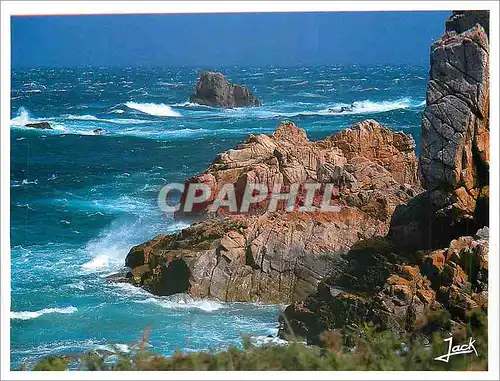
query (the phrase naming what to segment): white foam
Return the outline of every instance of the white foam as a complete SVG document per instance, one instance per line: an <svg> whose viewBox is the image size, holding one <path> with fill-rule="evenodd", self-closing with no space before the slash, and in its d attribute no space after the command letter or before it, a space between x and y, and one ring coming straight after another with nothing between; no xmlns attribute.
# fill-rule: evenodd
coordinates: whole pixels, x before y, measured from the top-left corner
<svg viewBox="0 0 500 381"><path fill-rule="evenodd" d="M83 291L85 289L85 285L84 282L80 281L73 283L68 285L69 288L76 289Z"/></svg>
<svg viewBox="0 0 500 381"><path fill-rule="evenodd" d="M11 120L11 125L16 126L20 126L24 127L26 124L30 123L30 115L28 110L21 106L18 110L18 115L12 119Z"/></svg>
<svg viewBox="0 0 500 381"><path fill-rule="evenodd" d="M358 101L353 103L353 108L350 112L354 114L372 113L376 113L389 111L399 109L405 109L411 107L411 100L408 98L403 98L393 101L373 102L368 100L362 101Z"/></svg>
<svg viewBox="0 0 500 381"><path fill-rule="evenodd" d="M151 120L131 119L122 118L116 119L107 119L99 118L93 115L63 115L62 117L68 120L83 121L87 121L99 123L127 124L139 124L150 123L155 122ZM87 131L90 135L94 133L91 131ZM118 110L116 110L112 112L117 112ZM123 110L120 110L123 114Z"/></svg>
<svg viewBox="0 0 500 381"><path fill-rule="evenodd" d="M33 180L35 181L30 181L26 179L23 179L21 183L23 185L38 184L38 179Z"/></svg>
<svg viewBox="0 0 500 381"><path fill-rule="evenodd" d="M309 84L309 82L307 81L303 81L301 82L295 83L290 86L304 86Z"/></svg>
<svg viewBox="0 0 500 381"><path fill-rule="evenodd" d="M97 255L97 256L93 258L89 261L82 265L83 268L91 270L107 269L109 265L109 256L105 255Z"/></svg>
<svg viewBox="0 0 500 381"><path fill-rule="evenodd" d="M271 345L276 346L285 346L289 344L289 342L276 336L269 337L265 336L254 336L250 338L251 343L256 346L267 346Z"/></svg>
<svg viewBox="0 0 500 381"><path fill-rule="evenodd" d="M181 296L174 299L156 298L150 298L143 300L139 300L135 302L139 303L154 304L166 309L198 309L207 312L212 312L224 308L224 305L218 302L209 300L193 300L192 298L185 296Z"/></svg>
<svg viewBox="0 0 500 381"><path fill-rule="evenodd" d="M74 120L86 120L95 121L99 120L98 118L92 115L79 115L81 116L75 115L69 115L68 114L67 119Z"/></svg>
<svg viewBox="0 0 500 381"><path fill-rule="evenodd" d="M150 115L168 117L181 117L182 115L174 110L169 106L162 103L161 104L149 103L144 103L128 102L124 104L129 108L136 110Z"/></svg>
<svg viewBox="0 0 500 381"><path fill-rule="evenodd" d="M187 102L173 104L172 107L179 107L190 108L188 107L197 108L201 108L212 109L216 110L217 108L206 105L203 105L187 101Z"/></svg>
<svg viewBox="0 0 500 381"><path fill-rule="evenodd" d="M50 308L44 309L37 311L29 311L11 312L11 319L27 320L34 319L46 314L52 314L56 313L61 314L71 314L77 311L77 307L70 306L69 307L57 308Z"/></svg>
<svg viewBox="0 0 500 381"><path fill-rule="evenodd" d="M317 115L328 116L332 116L362 114L371 114L385 112L400 109L407 109L411 107L417 107L422 102L416 103L409 98L402 98L392 101L385 101L375 102L368 100L360 101L356 101L351 104L339 103L333 105L327 108L315 111L302 111L287 113L276 113L275 116L285 117L308 116ZM331 112L342 107L350 107L350 109L342 112Z"/></svg>

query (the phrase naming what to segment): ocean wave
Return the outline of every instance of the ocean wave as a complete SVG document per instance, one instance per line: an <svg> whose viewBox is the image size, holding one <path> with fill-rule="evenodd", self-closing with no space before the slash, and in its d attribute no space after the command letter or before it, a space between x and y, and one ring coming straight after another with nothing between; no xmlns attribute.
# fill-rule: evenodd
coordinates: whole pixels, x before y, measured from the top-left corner
<svg viewBox="0 0 500 381"><path fill-rule="evenodd" d="M93 115L63 115L62 118L69 120L82 121L86 121L106 123L121 124L125 125L128 124L136 124L152 123L156 122L152 120L132 119L121 118L113 119L107 119L99 118Z"/></svg>
<svg viewBox="0 0 500 381"><path fill-rule="evenodd" d="M295 94L296 97L313 98L326 98L325 96L320 94L308 92L300 92Z"/></svg>
<svg viewBox="0 0 500 381"><path fill-rule="evenodd" d="M278 103L271 106L265 107L238 108L226 109L208 108L211 110L207 111L207 118L211 116L233 118L245 118L268 119L287 117L285 118L304 116L326 116L330 117L335 116L353 114L369 114L385 112L400 109L416 108L421 107L424 101L415 101L410 98L406 97L394 100L380 101L374 101L368 100L356 101L351 104L343 103L336 103L328 106L324 103L322 109L299 109L305 104L298 102L284 104ZM177 130L178 134L199 134L205 132L214 132L216 131L200 129L192 130ZM318 94L306 92L300 92L295 96L313 98L319 98L324 96ZM187 102L186 103L174 105L176 107L198 107L200 106ZM280 112L280 108L290 109L292 106L300 110L294 111L286 111ZM350 109L342 112L337 112L331 111L342 107L347 107ZM201 109L197 111L202 115L205 116ZM176 132L166 132L172 134Z"/></svg>
<svg viewBox="0 0 500 381"><path fill-rule="evenodd" d="M213 107L206 105L202 105L200 104L187 101L186 102L173 104L172 103L171 107L193 108L209 109L218 110L218 108Z"/></svg>
<svg viewBox="0 0 500 381"><path fill-rule="evenodd" d="M29 204L25 203L27 204L24 204L16 203L16 207L23 208L34 211L36 209L31 208Z"/></svg>
<svg viewBox="0 0 500 381"><path fill-rule="evenodd" d="M219 310L225 307L224 305L218 302L210 300L194 300L190 297L182 296L175 295L175 298L170 297L169 299L161 298L149 298L145 300L140 300L136 301L137 303L154 304L166 309L196 309L201 310L207 312L211 312Z"/></svg>
<svg viewBox="0 0 500 381"><path fill-rule="evenodd" d="M299 80L295 78L291 77L286 77L288 78L282 78L274 79L273 82L298 82Z"/></svg>
<svg viewBox="0 0 500 381"><path fill-rule="evenodd" d="M38 179L32 180L34 181L30 181L27 179L23 179L21 183L21 185L27 185L36 184L34 185L38 184Z"/></svg>
<svg viewBox="0 0 500 381"><path fill-rule="evenodd" d="M82 267L85 270L93 272L101 270L108 270L109 266L110 256L106 255L97 255L97 256L93 258L89 261L83 264Z"/></svg>
<svg viewBox="0 0 500 381"><path fill-rule="evenodd" d="M343 103L335 103L325 108L313 110L304 109L295 111L280 112L276 106L268 109L260 108L240 108L224 110L220 116L233 117L247 117L260 119L289 118L303 116L315 116L336 117L345 115L362 114L371 114L385 112L400 109L405 109L417 107L423 102L416 102L408 98L402 98L392 101L382 101L376 102L368 100L360 101L356 101L351 104ZM349 109L341 112L335 112L335 110L340 110L342 106ZM324 103L322 106L325 107Z"/></svg>
<svg viewBox="0 0 500 381"><path fill-rule="evenodd" d="M95 121L99 120L98 118L92 115L64 115L65 118L71 120L78 120L91 121Z"/></svg>
<svg viewBox="0 0 500 381"><path fill-rule="evenodd" d="M22 106L18 110L18 115L10 120L11 127L19 128L28 130L41 132L46 133L51 133L55 131L65 131L65 127L61 125L57 124L51 124L52 130L48 129L38 129L25 126L29 123L41 122L49 120L54 120L54 118L33 118L28 110Z"/></svg>
<svg viewBox="0 0 500 381"><path fill-rule="evenodd" d="M11 120L11 125L16 126L21 126L23 127L31 121L29 112L26 108L22 107L21 106L18 110L18 115L12 119Z"/></svg>
<svg viewBox="0 0 500 381"><path fill-rule="evenodd" d="M408 98L403 98L393 101L389 101L373 102L368 100L355 102L352 105L352 111L349 112L353 114L376 113L390 111L398 109L405 109L411 107L412 101Z"/></svg>
<svg viewBox="0 0 500 381"><path fill-rule="evenodd" d="M333 116L355 114L369 114L380 113L400 109L408 109L414 107L418 107L422 103L413 101L409 98L402 98L392 101L385 101L375 102L368 100L360 101L356 101L351 104L339 103L333 105L325 109L314 112L310 112L294 113L297 115L290 114L286 114L283 116L310 115L324 115ZM342 107L348 107L347 111L339 112L332 112L332 110L340 109Z"/></svg>
<svg viewBox="0 0 500 381"><path fill-rule="evenodd" d="M271 336L271 337L263 335L259 335L261 336L254 336L250 338L251 343L256 346L262 347L263 346L286 346L290 343L289 342L276 336Z"/></svg>
<svg viewBox="0 0 500 381"><path fill-rule="evenodd" d="M309 82L307 81L303 81L301 82L295 83L290 86L294 86L292 87L300 86L305 86L309 84Z"/></svg>
<svg viewBox="0 0 500 381"><path fill-rule="evenodd" d="M46 314L55 314L53 313L62 314L72 314L78 310L76 307L70 306L69 307L57 308L48 308L37 311L29 311L11 312L11 319L26 320L34 319Z"/></svg>
<svg viewBox="0 0 500 381"><path fill-rule="evenodd" d="M158 104L152 103L144 103L128 102L124 104L129 108L136 110L149 115L165 117L181 117L182 115L174 110L169 106L162 103Z"/></svg>
<svg viewBox="0 0 500 381"><path fill-rule="evenodd" d="M151 233L155 228L154 222L145 223L141 215L145 214L147 215L155 212L156 205L150 205L138 200L129 199L128 197L122 197L112 201L108 207L116 207L127 213L127 217L113 222L109 227L102 231L98 237L88 242L84 249L85 255L89 256L88 261L80 265L84 273L99 273L115 271L123 267L126 256L132 247L151 237ZM176 232L190 225L184 222L165 223L165 220L162 219L156 222L162 226L162 232L167 233L171 233ZM140 215L134 221L130 221L129 215ZM90 209L84 204L85 211Z"/></svg>
<svg viewBox="0 0 500 381"><path fill-rule="evenodd" d="M371 87L369 88L363 88L357 91L363 92L368 91L380 91L380 89L376 87Z"/></svg>
<svg viewBox="0 0 500 381"><path fill-rule="evenodd" d="M161 86L174 87L183 87L186 86L182 83L178 83L164 82L163 82L158 82L157 84Z"/></svg>
<svg viewBox="0 0 500 381"><path fill-rule="evenodd" d="M120 131L120 134L124 135L128 135L150 137L173 137L178 138L190 136L203 136L208 135L211 133L216 133L221 131L219 130L213 130L201 128L199 129L195 129L183 128L185 129L171 130L149 131L142 131L134 129Z"/></svg>

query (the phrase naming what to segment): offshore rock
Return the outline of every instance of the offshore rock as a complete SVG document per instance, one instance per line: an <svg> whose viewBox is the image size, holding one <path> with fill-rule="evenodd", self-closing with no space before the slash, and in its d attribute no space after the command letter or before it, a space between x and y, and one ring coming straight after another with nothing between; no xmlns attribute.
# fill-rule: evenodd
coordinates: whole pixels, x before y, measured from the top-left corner
<svg viewBox="0 0 500 381"><path fill-rule="evenodd" d="M249 89L241 85L229 83L223 74L216 72L207 72L202 73L198 81L195 86L195 92L190 98L190 102L213 107L230 108L239 107L258 106L262 105L259 99L255 97Z"/></svg>
<svg viewBox="0 0 500 381"><path fill-rule="evenodd" d="M53 129L50 124L49 122L38 122L34 123L29 123L24 126L26 127L38 129L48 129L52 130Z"/></svg>

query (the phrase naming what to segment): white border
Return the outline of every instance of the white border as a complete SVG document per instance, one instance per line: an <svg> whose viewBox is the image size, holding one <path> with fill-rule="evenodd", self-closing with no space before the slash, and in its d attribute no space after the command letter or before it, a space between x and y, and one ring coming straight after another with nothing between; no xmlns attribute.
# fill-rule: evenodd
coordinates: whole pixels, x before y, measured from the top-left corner
<svg viewBox="0 0 500 381"><path fill-rule="evenodd" d="M84 1L65 2L47 1L1 1L1 144L0 148L1 164L1 278L2 293L1 300L1 380L66 380L70 377L75 380L96 379L100 377L111 380L207 379L212 380L288 379L293 380L315 379L319 380L344 379L376 379L380 380L447 379L451 380L498 379L499 375L499 255L499 171L499 107L491 107L491 136L490 222L489 337L489 372L266 372L108 372L104 373L86 372L72 372L71 376L64 372L10 372L10 196L10 188L5 185L10 183L10 97L10 15L37 15L141 13L193 13L276 12L415 10L486 9L490 9L490 41L491 89L492 105L498 105L499 95L499 3L495 1L376 1L338 1L334 2L316 1L234 1L230 2L220 1L207 2L203 1L188 2L176 1L162 2L146 1L142 2Z"/></svg>

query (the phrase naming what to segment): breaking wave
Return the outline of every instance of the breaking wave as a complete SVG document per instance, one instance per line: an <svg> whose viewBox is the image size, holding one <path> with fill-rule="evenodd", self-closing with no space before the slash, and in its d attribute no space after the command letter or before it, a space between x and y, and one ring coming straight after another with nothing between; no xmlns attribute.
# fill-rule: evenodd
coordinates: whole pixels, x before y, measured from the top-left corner
<svg viewBox="0 0 500 381"><path fill-rule="evenodd" d="M182 115L174 110L169 106L162 103L160 104L150 103L146 103L126 102L125 106L131 109L133 109L149 115L167 117L181 117Z"/></svg>
<svg viewBox="0 0 500 381"><path fill-rule="evenodd" d="M48 308L37 311L31 311L11 312L11 319L27 320L34 319L46 314L55 314L53 313L62 314L72 314L78 310L76 307L70 306L69 307L57 308Z"/></svg>
<svg viewBox="0 0 500 381"><path fill-rule="evenodd" d="M150 298L143 300L138 300L137 303L142 303L158 305L162 308L169 309L196 309L201 310L207 312L212 312L224 308L223 304L215 301L207 300L195 300L187 296L176 295L175 294L176 298L163 299L159 298Z"/></svg>

